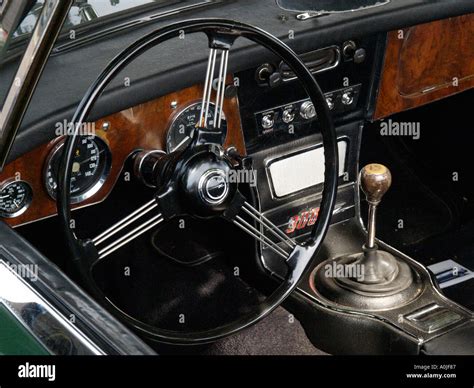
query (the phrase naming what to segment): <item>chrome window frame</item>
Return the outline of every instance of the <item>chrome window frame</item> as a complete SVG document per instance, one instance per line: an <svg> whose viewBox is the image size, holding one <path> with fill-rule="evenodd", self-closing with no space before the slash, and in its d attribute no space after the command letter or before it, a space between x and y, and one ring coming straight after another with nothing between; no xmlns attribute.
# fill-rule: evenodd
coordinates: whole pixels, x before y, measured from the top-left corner
<svg viewBox="0 0 474 388"><path fill-rule="evenodd" d="M58 35L62 27L71 7L73 0L45 0L44 6L31 36L12 83L7 93L0 115L0 172L2 171L15 138L29 104Z"/></svg>

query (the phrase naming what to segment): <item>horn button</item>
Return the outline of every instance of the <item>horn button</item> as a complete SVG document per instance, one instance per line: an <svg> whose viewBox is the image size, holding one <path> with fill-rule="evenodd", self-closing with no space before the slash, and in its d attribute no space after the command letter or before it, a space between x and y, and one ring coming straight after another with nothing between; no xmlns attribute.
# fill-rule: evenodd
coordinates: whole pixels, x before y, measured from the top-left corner
<svg viewBox="0 0 474 388"><path fill-rule="evenodd" d="M220 169L212 169L205 172L200 178L198 187L199 193L202 199L208 203L212 205L217 205L224 202L229 192L229 186L226 175L224 171Z"/></svg>
<svg viewBox="0 0 474 388"><path fill-rule="evenodd" d="M232 173L233 168L227 160L218 156L211 152L207 152L196 156L188 164L181 178L181 191L186 206L192 214L206 217L220 214L225 211L232 200L237 190L237 183L232 182L229 178Z"/></svg>

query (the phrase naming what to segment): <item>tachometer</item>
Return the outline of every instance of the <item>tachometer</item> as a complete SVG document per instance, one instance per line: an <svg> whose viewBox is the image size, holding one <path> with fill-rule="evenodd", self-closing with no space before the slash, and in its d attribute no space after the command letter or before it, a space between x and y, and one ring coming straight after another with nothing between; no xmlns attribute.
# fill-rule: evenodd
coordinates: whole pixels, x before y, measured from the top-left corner
<svg viewBox="0 0 474 388"><path fill-rule="evenodd" d="M110 151L106 143L98 137L92 136L87 136L80 138L79 143L75 151L72 167L71 184L70 188L71 196L71 203L79 203L89 198L93 195L98 192L103 185L110 171L111 161L111 156ZM52 151L46 163L44 177L46 189L51 197L56 200L57 185L57 179L64 147L64 141L62 141Z"/></svg>
<svg viewBox="0 0 474 388"><path fill-rule="evenodd" d="M33 193L31 186L27 182L19 180L11 180L4 183L0 186L0 217L11 218L21 215L29 206L32 200Z"/></svg>
<svg viewBox="0 0 474 388"><path fill-rule="evenodd" d="M167 153L172 152L185 147L191 140L192 132L199 122L202 103L194 103L177 114L172 121L167 133ZM224 114L221 123L221 128L215 130L221 134L221 144L223 144L225 140L227 132L227 124ZM215 116L215 105L210 103L208 121L209 129L213 131Z"/></svg>

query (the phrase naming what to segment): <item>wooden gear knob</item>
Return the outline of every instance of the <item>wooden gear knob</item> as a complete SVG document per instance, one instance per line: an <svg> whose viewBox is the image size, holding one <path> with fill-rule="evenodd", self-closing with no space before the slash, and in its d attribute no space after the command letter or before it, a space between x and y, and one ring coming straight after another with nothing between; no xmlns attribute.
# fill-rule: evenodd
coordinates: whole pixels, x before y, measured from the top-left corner
<svg viewBox="0 0 474 388"><path fill-rule="evenodd" d="M362 190L365 194L368 202L373 205L379 204L382 198L391 186L392 178L390 171L387 167L381 164L374 164L367 164L360 172L360 185Z"/></svg>

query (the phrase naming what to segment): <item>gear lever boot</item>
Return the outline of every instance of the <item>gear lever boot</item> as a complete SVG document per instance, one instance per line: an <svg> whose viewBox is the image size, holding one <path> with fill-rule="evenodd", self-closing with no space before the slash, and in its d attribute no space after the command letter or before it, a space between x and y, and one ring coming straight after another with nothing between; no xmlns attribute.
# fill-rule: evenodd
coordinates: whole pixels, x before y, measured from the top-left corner
<svg viewBox="0 0 474 388"><path fill-rule="evenodd" d="M408 265L388 252L380 250L375 242L376 230L376 211L384 195L390 188L392 181L391 173L388 168L380 164L369 164L363 168L360 174L360 186L366 197L369 207L367 239L362 248L362 252L343 256L326 261L319 265L315 271L313 279L313 288L327 298L342 304L368 309L390 308L402 303L417 294L416 275ZM326 271L332 267L339 270Z"/></svg>
<svg viewBox="0 0 474 388"><path fill-rule="evenodd" d="M354 291L373 292L377 293L384 292L399 292L405 287L409 285L410 277L410 271L401 278L401 269L395 257L387 252L380 251L375 243L376 225L376 215L377 207L381 202L383 197L390 187L392 182L392 177L388 168L380 164L369 164L362 169L360 175L360 186L366 197L369 207L367 240L363 248L363 252L355 261L352 265L356 264L360 267L363 274L355 283L352 279L344 278L340 279L341 283L354 289Z"/></svg>

